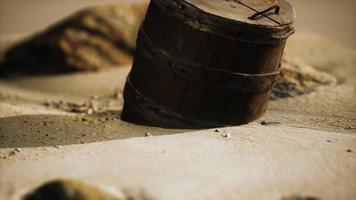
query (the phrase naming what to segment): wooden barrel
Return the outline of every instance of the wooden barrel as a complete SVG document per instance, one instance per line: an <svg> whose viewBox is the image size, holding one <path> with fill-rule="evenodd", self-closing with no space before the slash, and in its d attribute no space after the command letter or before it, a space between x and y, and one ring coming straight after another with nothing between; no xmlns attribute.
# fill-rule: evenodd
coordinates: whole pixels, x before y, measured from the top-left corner
<svg viewBox="0 0 356 200"><path fill-rule="evenodd" d="M144 125L157 126L169 128L202 128L244 124L255 120L265 112L272 87L279 73L280 64L286 40L294 32L293 23L295 16L294 8L285 0L151 0L145 19L138 33L137 46L133 67L127 79L124 94L124 107L122 113L122 120Z"/></svg>

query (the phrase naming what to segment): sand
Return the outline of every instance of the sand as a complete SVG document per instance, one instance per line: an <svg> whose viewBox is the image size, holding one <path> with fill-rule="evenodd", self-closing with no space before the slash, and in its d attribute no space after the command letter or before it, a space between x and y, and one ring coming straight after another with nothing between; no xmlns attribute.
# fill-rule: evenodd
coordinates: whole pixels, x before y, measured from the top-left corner
<svg viewBox="0 0 356 200"><path fill-rule="evenodd" d="M25 194L44 182L58 178L73 178L95 185L105 185L115 188L142 191L153 199L279 199L292 196L306 196L321 199L352 199L356 197L356 110L355 83L356 51L341 46L317 34L304 32L295 34L289 42L286 52L289 56L298 58L318 69L332 74L338 78L338 85L322 87L315 92L302 96L271 101L267 112L261 119L247 125L221 129L216 133L214 129L204 130L171 130L133 125L120 120L120 112L122 108L122 90L130 65L95 73L30 77L0 80L0 199L19 199ZM103 112L92 114L66 112L52 105L62 101L75 104L90 103L103 108ZM20 152L12 153L15 148L20 148ZM153 137L145 137L145 133L151 133Z"/></svg>

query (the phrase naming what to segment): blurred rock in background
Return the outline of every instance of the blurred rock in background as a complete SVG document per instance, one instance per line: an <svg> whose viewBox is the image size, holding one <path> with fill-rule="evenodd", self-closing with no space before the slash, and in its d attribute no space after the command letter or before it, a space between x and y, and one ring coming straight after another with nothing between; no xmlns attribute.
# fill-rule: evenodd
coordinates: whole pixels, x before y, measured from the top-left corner
<svg viewBox="0 0 356 200"><path fill-rule="evenodd" d="M22 200L154 200L146 194L143 190L139 189L127 189L123 191L112 186L106 186L90 185L81 181L77 180L55 180L45 183L24 196Z"/></svg>
<svg viewBox="0 0 356 200"><path fill-rule="evenodd" d="M22 199L27 200L50 200L48 199L55 200L124 200L127 198L122 194L111 194L108 192L100 189L91 185L89 185L79 181L69 180L58 180L50 182L44 184L27 195Z"/></svg>
<svg viewBox="0 0 356 200"><path fill-rule="evenodd" d="M274 100L282 98L293 97L301 95L310 93L314 91L321 86L332 86L337 84L337 79L333 76L327 73L323 72L317 70L305 63L297 59L285 56L282 61L281 71L279 79L274 87L272 91L271 99Z"/></svg>
<svg viewBox="0 0 356 200"><path fill-rule="evenodd" d="M138 29L146 11L147 7L147 3L141 3L112 5L91 7L80 11L30 38L8 49L5 54L0 69L1 74L8 73L42 74L51 73L81 71L94 71L124 64L130 63L135 50L135 42Z"/></svg>

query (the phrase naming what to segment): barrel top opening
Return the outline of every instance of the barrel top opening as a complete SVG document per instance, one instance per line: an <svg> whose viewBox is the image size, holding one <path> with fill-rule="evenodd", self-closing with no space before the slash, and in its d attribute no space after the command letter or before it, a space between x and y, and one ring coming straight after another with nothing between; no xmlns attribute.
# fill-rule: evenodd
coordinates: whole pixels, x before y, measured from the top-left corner
<svg viewBox="0 0 356 200"><path fill-rule="evenodd" d="M183 0L186 2L207 13L217 16L253 25L266 26L281 26L285 25L292 24L295 18L295 12L291 4L286 0ZM278 12L272 11L262 14L254 19L250 18L257 13L263 11L274 6L278 7Z"/></svg>

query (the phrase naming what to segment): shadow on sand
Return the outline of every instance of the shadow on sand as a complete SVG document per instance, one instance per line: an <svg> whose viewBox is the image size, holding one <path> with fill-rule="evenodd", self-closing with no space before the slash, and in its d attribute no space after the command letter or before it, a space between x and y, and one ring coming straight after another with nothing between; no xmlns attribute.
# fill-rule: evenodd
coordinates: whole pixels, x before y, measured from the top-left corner
<svg viewBox="0 0 356 200"><path fill-rule="evenodd" d="M183 133L188 130L177 130L140 126L121 121L120 116L120 112L112 112L103 113L96 115L77 115L73 116L69 115L26 115L13 117L3 118L0 119L0 148L36 147L44 146L63 145L80 144L104 141L130 138L135 137L145 137L146 132L154 136L157 135L166 135Z"/></svg>

